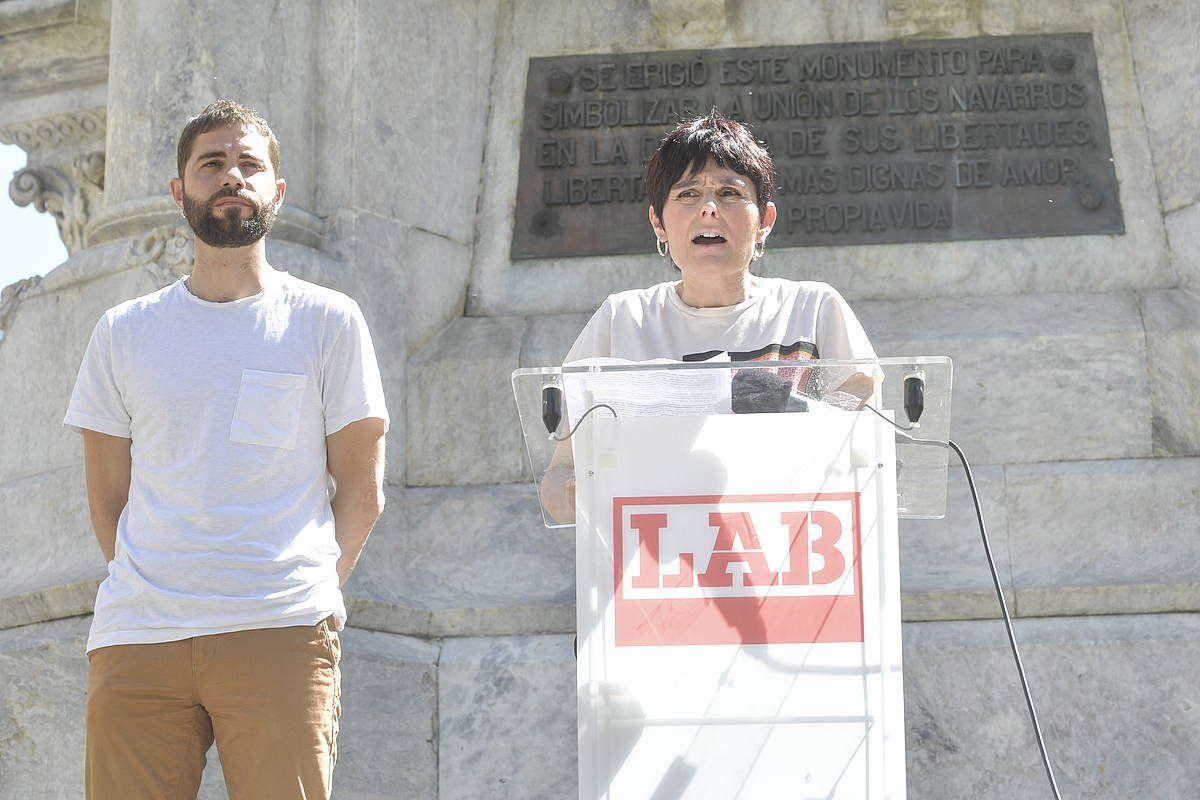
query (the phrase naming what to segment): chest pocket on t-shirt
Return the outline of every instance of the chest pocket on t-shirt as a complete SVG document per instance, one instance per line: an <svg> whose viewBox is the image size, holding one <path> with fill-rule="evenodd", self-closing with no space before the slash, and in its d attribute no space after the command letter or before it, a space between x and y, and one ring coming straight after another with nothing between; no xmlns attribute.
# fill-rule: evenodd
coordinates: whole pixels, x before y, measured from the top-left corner
<svg viewBox="0 0 1200 800"><path fill-rule="evenodd" d="M308 379L307 375L245 369L242 373L240 388L230 431L230 440L235 442L287 449L296 447L304 392Z"/></svg>

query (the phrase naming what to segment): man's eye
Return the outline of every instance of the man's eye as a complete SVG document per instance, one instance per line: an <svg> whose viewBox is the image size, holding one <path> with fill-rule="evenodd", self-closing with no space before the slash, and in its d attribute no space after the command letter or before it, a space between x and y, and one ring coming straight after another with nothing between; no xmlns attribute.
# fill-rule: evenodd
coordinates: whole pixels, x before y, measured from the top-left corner
<svg viewBox="0 0 1200 800"><path fill-rule="evenodd" d="M218 166L220 165L220 162L216 160L210 160L202 164L203 167Z"/></svg>
<svg viewBox="0 0 1200 800"><path fill-rule="evenodd" d="M693 198L697 196L697 192L694 190L684 190L675 195L679 199L688 199Z"/></svg>

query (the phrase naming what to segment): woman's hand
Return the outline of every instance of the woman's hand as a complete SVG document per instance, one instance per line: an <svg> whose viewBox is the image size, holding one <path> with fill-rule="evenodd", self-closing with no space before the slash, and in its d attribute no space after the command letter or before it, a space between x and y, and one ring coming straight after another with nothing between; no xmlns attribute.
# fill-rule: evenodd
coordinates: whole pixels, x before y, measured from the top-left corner
<svg viewBox="0 0 1200 800"><path fill-rule="evenodd" d="M853 395L861 401L859 408L867 404L874 392L875 383L872 377L859 371L843 382L835 391Z"/></svg>
<svg viewBox="0 0 1200 800"><path fill-rule="evenodd" d="M574 523L576 515L576 482L571 444L567 441L559 443L548 467L539 484L539 494L542 504L555 522L568 524Z"/></svg>

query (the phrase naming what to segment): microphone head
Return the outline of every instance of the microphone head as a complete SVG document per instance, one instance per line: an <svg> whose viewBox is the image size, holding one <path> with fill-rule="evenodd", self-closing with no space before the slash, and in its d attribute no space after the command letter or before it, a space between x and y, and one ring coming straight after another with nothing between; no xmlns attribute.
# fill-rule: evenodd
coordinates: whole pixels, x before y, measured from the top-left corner
<svg viewBox="0 0 1200 800"><path fill-rule="evenodd" d="M544 386L542 394L542 421L549 434L554 434L558 429L562 419L563 405L563 393L560 387L554 386Z"/></svg>
<svg viewBox="0 0 1200 800"><path fill-rule="evenodd" d="M917 424L924 410L924 393L925 386L923 377L916 374L905 377L903 385L904 405L907 417L912 424Z"/></svg>

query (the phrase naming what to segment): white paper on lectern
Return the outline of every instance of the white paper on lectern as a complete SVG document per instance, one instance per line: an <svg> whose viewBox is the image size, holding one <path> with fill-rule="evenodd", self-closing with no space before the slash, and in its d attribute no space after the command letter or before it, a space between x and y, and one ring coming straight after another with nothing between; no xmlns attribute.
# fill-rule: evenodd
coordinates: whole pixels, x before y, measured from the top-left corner
<svg viewBox="0 0 1200 800"><path fill-rule="evenodd" d="M580 416L598 402L611 405L619 416L676 416L731 413L731 374L726 369L670 370L671 366L683 363L666 359L637 362L613 358L590 358L567 363L568 367L659 366L664 369L579 373L564 373L563 378L569 424L573 427ZM729 354L721 354L704 363L729 362Z"/></svg>
<svg viewBox="0 0 1200 800"><path fill-rule="evenodd" d="M600 418L582 427L576 445L578 512L580 798L652 798L902 800L905 796L902 687L893 434L870 413L778 414ZM828 558L850 564L843 575L824 585L746 585L748 550L761 550L760 574L784 572L790 565L789 529L779 522L789 513L847 528ZM750 520L755 540L743 534L728 551L713 555L719 537L709 515ZM666 518L658 534L658 579L646 575L638 523ZM718 559L733 559L731 587L699 587L699 577ZM826 603L827 620L813 620L803 615ZM682 635L667 623L677 617L692 626ZM810 565L814 578L825 563L814 551ZM638 581L660 581L652 588L637 588Z"/></svg>

